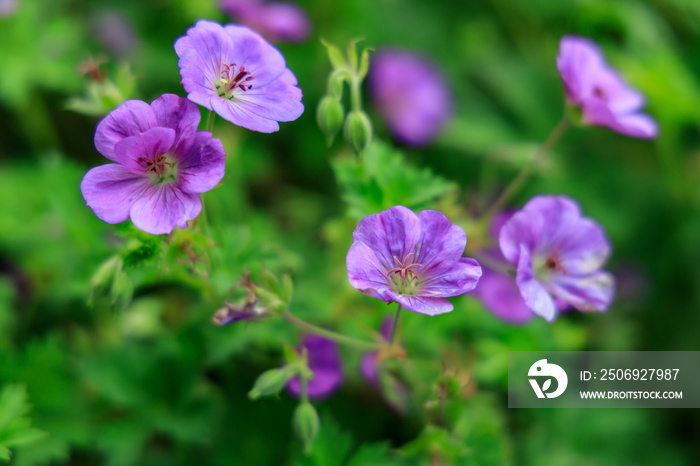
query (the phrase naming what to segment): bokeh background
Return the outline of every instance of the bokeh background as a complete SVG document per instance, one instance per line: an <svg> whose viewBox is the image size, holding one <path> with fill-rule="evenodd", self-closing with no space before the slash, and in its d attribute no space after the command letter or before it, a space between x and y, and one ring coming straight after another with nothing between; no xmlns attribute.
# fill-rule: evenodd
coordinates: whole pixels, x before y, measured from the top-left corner
<svg viewBox="0 0 700 466"><path fill-rule="evenodd" d="M104 113L127 97L150 101L166 91L184 96L172 43L200 18L230 21L215 2L204 0L0 0L0 447L0 457L10 448L15 465L394 465L700 465L700 420L696 409L509 410L506 404L508 350L700 350L700 52L700 3L687 0L614 1L485 0L478 2L403 0L299 1L314 29L306 42L278 44L304 93L305 113L273 135L254 133L217 119L214 131L227 150L227 175L219 187L205 195L212 243L189 229L167 238L141 234L128 224L113 226L101 222L84 203L78 186L87 169L105 162L91 144L95 126ZM258 374L282 363L282 341L296 346L301 333L280 319L217 328L210 317L227 300L239 298L235 285L248 267L254 280L264 266L278 276L290 270L295 286L291 311L306 319L359 337L368 336L393 309L350 288L344 260L360 217L396 205L440 209L470 233L470 215L487 205L531 155L562 116L564 101L555 62L559 38L566 34L585 35L601 45L610 63L648 96L648 112L660 121L661 133L655 141L634 140L600 128L572 128L512 204L518 206L537 193L563 194L579 200L585 214L602 223L614 247L608 267L618 278L617 300L606 314L565 313L551 325L538 318L518 327L499 321L471 296L454 298L455 311L435 318L405 312L403 335L414 380L403 410L359 376L357 350L342 348L346 382L334 396L317 404L323 425L312 454L305 455L292 434L291 417L296 401L287 394L251 402L246 395ZM398 46L429 58L442 70L454 96L454 118L436 140L422 149L405 148L392 137L367 98L378 141L359 169L351 150L340 140L328 149L315 121L315 107L325 91L330 65L320 37L342 46L360 36L371 47ZM115 86L107 91L95 81L96 68ZM90 68L89 57L103 65Z"/></svg>

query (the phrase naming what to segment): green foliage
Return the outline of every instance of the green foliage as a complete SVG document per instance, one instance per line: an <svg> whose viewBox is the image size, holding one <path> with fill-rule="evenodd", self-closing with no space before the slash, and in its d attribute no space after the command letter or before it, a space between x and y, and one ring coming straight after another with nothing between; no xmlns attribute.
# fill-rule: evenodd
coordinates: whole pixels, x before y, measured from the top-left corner
<svg viewBox="0 0 700 466"><path fill-rule="evenodd" d="M0 460L9 461L11 454L10 447L26 444L30 444L43 437L46 433L31 426L31 422L30 418L26 416L31 409L27 399L26 387L19 385L5 385L0 392Z"/></svg>
<svg viewBox="0 0 700 466"><path fill-rule="evenodd" d="M343 200L347 203L350 215L354 218L360 218L389 208L395 205L403 205L414 210L421 210L429 207L437 200L456 189L456 184L436 175L428 168L419 168L411 165L404 154L384 143L374 142L358 162L349 158L338 158L332 163L338 182L341 187Z"/></svg>
<svg viewBox="0 0 700 466"><path fill-rule="evenodd" d="M16 14L0 17L0 125L0 458L16 466L73 465L390 465L695 465L700 424L694 412L677 410L513 410L506 408L508 350L695 350L700 319L700 241L700 138L698 134L700 7L697 2L497 0L454 2L301 1L324 43L276 44L302 87L307 114L270 135L241 130L218 118L213 131L227 149L226 175L218 187L202 196L207 214L169 236L146 235L131 224L109 225L96 218L81 196L79 185L88 168L108 162L94 150L93 139L97 118L138 92L147 102L168 91L184 96L172 42L199 18L228 21L213 1L19 0ZM555 62L559 38L566 33L589 36L601 45L610 63L644 93L663 131L654 142L629 139L602 128L572 128L510 206L517 207L537 193L563 194L578 199L585 213L603 225L614 247L609 267L618 277L617 301L607 314L567 313L551 325L538 318L518 327L499 321L471 296L451 298L456 310L434 318L404 312L400 336L406 355L383 355L377 387L359 375L363 351L341 346L346 382L332 398L313 402L322 416L312 450L306 454L291 425L299 402L275 385L278 396L252 403L247 395L259 375L272 368L305 369L304 355L295 350L303 333L278 316L285 309L318 325L367 341L380 341L379 325L393 310L349 287L345 259L358 219L401 203L414 210L439 209L468 232L467 256L486 241L472 216L487 206L531 156L561 116L564 100ZM444 74L452 92L454 118L437 140L424 148L404 149L391 135L361 83L373 66L370 50L348 40L362 34L377 48L393 45L428 57ZM121 14L135 32L133 52L117 56L102 39L94 18L104 12ZM324 147L316 119L328 137L346 123L346 112L362 115L361 127L350 135L359 151L372 139L359 158L349 146ZM267 317L219 327L211 322L218 309L242 309L250 302L247 288ZM105 81L81 77L78 67L90 56L107 58Z"/></svg>

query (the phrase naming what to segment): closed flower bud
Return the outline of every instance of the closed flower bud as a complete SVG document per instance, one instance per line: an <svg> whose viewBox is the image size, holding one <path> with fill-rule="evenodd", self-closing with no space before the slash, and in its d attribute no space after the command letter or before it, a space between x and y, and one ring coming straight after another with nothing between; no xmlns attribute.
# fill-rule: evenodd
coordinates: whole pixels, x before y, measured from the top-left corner
<svg viewBox="0 0 700 466"><path fill-rule="evenodd" d="M278 394L280 390L284 387L288 380L294 375L294 371L287 368L280 369L271 369L261 374L256 380L253 387L248 395L252 400L265 396L273 396Z"/></svg>
<svg viewBox="0 0 700 466"><path fill-rule="evenodd" d="M295 411L293 419L293 427L296 434L299 439L303 444L306 452L310 452L313 443L318 435L320 428L320 422L319 417L315 409L311 403L306 401L299 404Z"/></svg>
<svg viewBox="0 0 700 466"><path fill-rule="evenodd" d="M366 113L362 111L351 111L348 115L345 121L345 137L347 142L352 145L356 152L359 153L363 152L368 146L372 138L372 125Z"/></svg>
<svg viewBox="0 0 700 466"><path fill-rule="evenodd" d="M326 137L327 145L330 145L343 124L344 114L344 109L342 103L337 99L329 95L325 95L321 100L317 109L317 122L321 130Z"/></svg>

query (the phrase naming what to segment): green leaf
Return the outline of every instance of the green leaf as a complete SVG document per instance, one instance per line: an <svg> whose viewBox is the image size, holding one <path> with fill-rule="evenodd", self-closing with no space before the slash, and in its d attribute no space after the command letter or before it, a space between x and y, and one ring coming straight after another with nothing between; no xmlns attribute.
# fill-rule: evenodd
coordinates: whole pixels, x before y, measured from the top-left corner
<svg viewBox="0 0 700 466"><path fill-rule="evenodd" d="M329 58L331 63L334 68L340 68L346 66L346 62L343 56L341 51L335 46L329 42L322 38L321 39L322 44L326 47Z"/></svg>
<svg viewBox="0 0 700 466"><path fill-rule="evenodd" d="M25 415L32 409L27 400L26 388L22 385L11 384L5 386L0 394L0 459L5 460L9 460L11 455L10 447L31 443L45 436L46 433L31 426L31 419Z"/></svg>
<svg viewBox="0 0 700 466"><path fill-rule="evenodd" d="M343 198L349 207L349 213L352 217L359 218L387 209L396 205L403 205L414 210L420 210L432 207L440 198L457 189L456 184L436 175L428 168L421 169L409 164L402 152L393 149L385 143L374 142L369 147L358 164L354 158L338 158L333 163L334 172L341 188Z"/></svg>

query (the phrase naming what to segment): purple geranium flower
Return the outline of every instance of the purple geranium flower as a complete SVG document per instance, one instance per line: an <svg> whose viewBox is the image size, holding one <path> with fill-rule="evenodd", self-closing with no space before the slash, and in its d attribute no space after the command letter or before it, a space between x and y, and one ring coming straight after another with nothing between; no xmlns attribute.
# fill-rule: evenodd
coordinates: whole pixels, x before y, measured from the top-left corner
<svg viewBox="0 0 700 466"><path fill-rule="evenodd" d="M101 220L112 224L121 223L130 218L136 227L151 234L169 234L176 225L183 228L200 213L202 206L199 194L213 189L224 176L225 154L221 142L206 131L196 131L201 117L199 109L186 99L167 93L150 104L136 100L126 101L99 123L95 136L95 146L102 155L114 162L91 169L81 182L81 190L88 205Z"/></svg>
<svg viewBox="0 0 700 466"><path fill-rule="evenodd" d="M296 4L284 2L268 2L260 0L221 0L220 5L224 12L232 16L243 24L259 32L273 42L301 42L307 39L311 31L311 23L305 11Z"/></svg>
<svg viewBox="0 0 700 466"><path fill-rule="evenodd" d="M567 304L581 311L605 311L612 300L614 292L614 280L612 275L600 269L609 255L610 245L599 225L592 220L582 217L579 207L575 202L565 197L549 196L538 196L532 199L503 226L500 232L500 248L506 260L517 267L516 281L526 305L535 313L550 321L555 318L558 310Z"/></svg>
<svg viewBox="0 0 700 466"><path fill-rule="evenodd" d="M582 120L587 124L604 126L626 135L639 138L655 138L658 133L657 123L650 117L640 112L646 101L639 92L629 86L615 70L609 67L597 45L588 39L572 36L566 36L561 39L557 63L557 67L564 85L567 100L571 105L580 106L582 111Z"/></svg>
<svg viewBox="0 0 700 466"><path fill-rule="evenodd" d="M381 115L394 135L406 145L417 146L425 145L432 141L452 115L451 94L443 77L433 64L425 59L408 52L395 50L381 50L374 55L368 78L371 94Z"/></svg>
<svg viewBox="0 0 700 466"><path fill-rule="evenodd" d="M334 341L318 335L306 335L303 340L301 346L306 348L308 353L308 366L313 373L313 378L307 382L307 393L310 398L315 399L327 397L331 394L342 384L343 378L342 364L337 345ZM287 383L286 388L294 397L299 397L301 392L301 384L299 376L296 376Z"/></svg>
<svg viewBox="0 0 700 466"><path fill-rule="evenodd" d="M530 308L526 305L521 295L514 276L509 275L503 271L488 267L488 263L482 261L482 275L474 291L474 295L478 297L487 309L502 320L514 323L524 323L531 319L534 314ZM514 212L502 212L494 217L490 227L489 236L498 243L499 234L502 227L512 216ZM496 264L507 262L498 247L484 250L483 254Z"/></svg>
<svg viewBox="0 0 700 466"><path fill-rule="evenodd" d="M355 289L386 302L396 301L406 310L429 315L435 315L451 311L454 307L450 302L441 298L457 296L473 290L481 274L481 268L474 259L462 257L467 241L464 229L452 224L441 212L426 210L417 215L404 206L395 206L388 210L363 218L353 233L354 240L346 259L349 281Z"/></svg>
<svg viewBox="0 0 700 466"><path fill-rule="evenodd" d="M187 31L187 35L175 41L175 50L180 58L179 63L183 84L190 100L213 111L234 124L256 131L269 133L279 130L278 121L293 121L303 113L302 94L294 74L288 69L280 52L268 43L258 34L245 27L230 25L223 27L216 23L202 20Z"/></svg>

